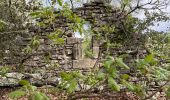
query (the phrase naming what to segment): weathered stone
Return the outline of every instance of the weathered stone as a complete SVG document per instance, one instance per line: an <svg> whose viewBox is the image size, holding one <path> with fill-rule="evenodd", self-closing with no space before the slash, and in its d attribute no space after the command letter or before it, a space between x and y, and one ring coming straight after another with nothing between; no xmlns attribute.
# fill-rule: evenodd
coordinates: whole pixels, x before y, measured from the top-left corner
<svg viewBox="0 0 170 100"><path fill-rule="evenodd" d="M93 49L93 53L94 57L93 55L94 58L98 58L99 52L100 51L99 47L92 47Z"/></svg>
<svg viewBox="0 0 170 100"><path fill-rule="evenodd" d="M71 45L65 45L65 48L68 49L72 49L73 48L73 44Z"/></svg>
<svg viewBox="0 0 170 100"><path fill-rule="evenodd" d="M66 61L64 60L62 60L58 62L60 63L58 64L62 65L66 64Z"/></svg>
<svg viewBox="0 0 170 100"><path fill-rule="evenodd" d="M44 39L39 39L40 43L43 44L44 43Z"/></svg>
<svg viewBox="0 0 170 100"><path fill-rule="evenodd" d="M73 47L73 59L75 60L83 58L82 57L82 51L81 44L75 44Z"/></svg>
<svg viewBox="0 0 170 100"><path fill-rule="evenodd" d="M13 86L18 85L19 80L23 79L21 78L25 76L24 75L19 73L14 72L12 73L7 73L6 76L8 77L2 77L0 74L0 86Z"/></svg>
<svg viewBox="0 0 170 100"><path fill-rule="evenodd" d="M71 55L73 53L71 49L66 49L66 55Z"/></svg>
<svg viewBox="0 0 170 100"><path fill-rule="evenodd" d="M41 59L37 56L36 56L32 59L35 61L37 61Z"/></svg>
<svg viewBox="0 0 170 100"><path fill-rule="evenodd" d="M69 44L76 44L81 43L82 39L78 38L70 37L66 39L68 45Z"/></svg>
<svg viewBox="0 0 170 100"><path fill-rule="evenodd" d="M73 68L74 68L83 69L81 68L86 69L93 68L96 62L96 60L88 59L83 59L81 60L73 60Z"/></svg>

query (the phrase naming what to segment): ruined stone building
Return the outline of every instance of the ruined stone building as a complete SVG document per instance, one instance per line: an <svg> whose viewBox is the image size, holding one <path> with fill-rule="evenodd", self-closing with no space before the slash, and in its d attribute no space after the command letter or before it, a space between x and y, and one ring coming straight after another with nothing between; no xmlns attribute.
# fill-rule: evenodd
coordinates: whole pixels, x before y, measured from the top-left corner
<svg viewBox="0 0 170 100"><path fill-rule="evenodd" d="M23 66L25 67L25 71L34 74L44 74L42 75L48 74L47 69L50 69L54 71L65 70L74 70L72 69L87 70L93 67L98 57L99 49L99 42L93 38L92 43L92 50L94 54L95 54L93 59L83 57L82 43L83 39L75 37L73 32L69 28L67 24L72 22L67 21L67 19L62 16L58 16L57 20L55 22L54 26L55 28L59 28L65 30L65 34L72 34L74 35L68 35L66 36L64 45L62 46L55 45L51 46L51 42L47 35L51 32L55 31L51 27L45 28L35 28L35 27L31 29L26 33L25 32L13 35L17 38L14 39L17 40L14 46L17 46L12 51L10 50L4 50L7 51L3 53L3 58L1 62L0 63L2 66L15 66L13 67L19 66L19 65L24 59ZM102 2L98 2L94 1L96 2L87 3L82 5L84 6L76 8L73 11L76 15L82 18L91 25L94 29L98 30L98 26L99 27L106 24L111 25L113 22L116 26L120 24L122 19L123 19L123 13L119 10L115 8L113 8ZM34 35L39 35L40 44L39 48L32 55L28 57L22 53L22 49L27 46L30 42L33 36L36 36ZM50 56L49 60L50 62L51 63L46 62L44 56ZM16 51L14 50L18 50L17 53L13 54L10 52ZM56 12L54 13L58 13L60 12ZM8 47L12 47L12 45ZM1 82L4 83L6 82Z"/></svg>
<svg viewBox="0 0 170 100"><path fill-rule="evenodd" d="M18 53L12 54L12 58L11 55L11 50L7 50L3 54L3 58L1 62L0 60L0 65L3 66L10 66L14 67L19 66L23 59L24 60L23 64L24 68L24 71L32 75L33 78L29 78L32 83L36 83L41 84L41 82L37 79L43 79L48 81L54 83L59 80L57 80L58 75L57 72L59 71L66 70L64 71L77 70L87 71L91 68L93 68L97 61L100 47L100 41L96 40L95 37L96 36L92 37L92 52L95 54L93 58L87 58L83 57L83 51L82 46L83 38L79 38L74 36L74 32L71 30L67 24L72 22L68 21L65 17L59 15L56 19L55 23L52 28L51 26L44 28L40 27L36 27L30 28L27 33L23 32L24 33L17 34L15 35L16 39L21 41L15 41L15 46L17 47ZM73 12L78 16L85 20L89 24L97 31L100 26L105 25L105 24L110 25L114 24L116 28L117 27L120 27L125 15L125 12L120 11L119 9L113 8L102 2L98 2L94 1L95 2L86 3L81 7L80 7L73 9ZM54 31L53 27L57 28L62 29L64 30L66 35L64 45L51 45L52 41L48 38L48 34ZM35 34L39 36L40 44L39 48L30 56L24 55L24 53L22 53L22 49L28 45ZM0 86L3 86L18 85L17 81L13 79L10 80L3 78L0 77ZM20 79L28 79L28 77L21 73L17 72L14 71L7 74L7 76L12 77L16 77ZM56 11L55 13L61 13L57 11ZM116 39L118 39L116 34ZM116 51L120 53L122 52Z"/></svg>
<svg viewBox="0 0 170 100"><path fill-rule="evenodd" d="M30 29L29 29L27 33L21 33L16 35L16 40L20 40L19 41L15 41L15 46L18 48L13 50L18 50L17 53L16 53L12 55L10 50L6 50L3 55L4 56L2 62L0 62L1 66L10 66L14 67L14 73L15 74L19 74L21 75L20 79L21 78L25 77L21 73L15 72L15 67L16 67L20 66L21 62L24 67L23 71L33 74L36 77L45 78L50 80L51 78L55 80L56 82L57 73L58 71L67 70L65 71L74 70L80 70L87 71L91 68L93 68L96 63L96 61L98 58L99 51L100 47L99 41L95 39L95 35L92 39L92 52L95 54L93 58L87 58L83 57L82 43L83 39L75 37L73 32L69 27L67 24L72 22L67 20L66 18L62 16L58 16L58 19L57 17L55 23L52 28L51 26L45 28L39 27L34 27ZM102 2L92 2L90 3L86 3L81 7L80 7L73 9L73 11L76 15L80 17L90 24L93 29L99 32L98 27L99 27L106 24L111 26L114 22L115 27L120 27L121 23L123 20L125 13ZM65 30L65 33L67 37L65 37L65 41L64 45L51 45L52 41L48 38L48 34L54 31L54 27L57 29L61 29ZM37 50L32 53L34 54L29 55L25 55L22 50L29 44L34 35L39 35L40 45ZM1 86L5 84L14 84L12 83L1 80L0 83ZM57 11L56 11L55 13L61 13ZM15 76L12 74L11 72L10 75Z"/></svg>
<svg viewBox="0 0 170 100"><path fill-rule="evenodd" d="M78 38L73 36L70 36L66 37L65 45L60 47L56 45L57 46L51 47L49 46L51 42L50 41L47 36L49 34L47 33L53 32L53 29L49 27L47 28L35 28L28 31L30 32L26 33L20 33L22 34L16 36L16 40L19 38L22 41L18 41L16 44L21 47L23 47L27 45L31 40L32 36L36 35L38 34L40 38L40 46L37 51L37 55L36 53L34 57L33 55L26 63L24 63L25 66L34 67L42 67L47 65L40 59L42 58L41 56L46 52L43 52L49 50L51 54L51 61L55 63L56 61L60 65L67 69L75 67L76 68L86 68L87 66L86 67L84 66L77 65L78 62L84 62L83 60L91 61L92 60L83 59L82 52L82 38ZM88 3L83 5L83 7L75 8L73 12L86 21L90 23L90 25L98 30L97 28L102 25L107 24L117 23L118 26L123 16L121 11L117 9L111 8L109 8L109 6L101 2L91 2L93 3ZM58 17L54 25L55 28L66 29L66 32L64 33L68 34L71 32L72 32L68 27L67 23L69 23L65 18L61 16L62 17ZM92 47L94 52L98 52L99 46L98 42L94 40L93 39ZM18 62L16 61L12 61L15 59L10 59L10 61L8 61L8 57L5 57L4 60L6 60L7 64L9 64L16 65L14 64ZM94 24L94 20L96 21ZM17 55L15 56L19 56L21 55ZM73 34L75 33L70 33ZM96 54L96 56L95 59L97 56Z"/></svg>

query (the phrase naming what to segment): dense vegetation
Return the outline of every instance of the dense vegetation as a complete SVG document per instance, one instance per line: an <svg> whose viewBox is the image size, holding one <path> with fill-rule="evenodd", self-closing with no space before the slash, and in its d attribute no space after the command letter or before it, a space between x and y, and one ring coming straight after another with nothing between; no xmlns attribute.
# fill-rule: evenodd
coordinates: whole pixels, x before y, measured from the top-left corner
<svg viewBox="0 0 170 100"><path fill-rule="evenodd" d="M38 49L40 42L37 34L32 39L29 45L24 48L20 48L15 44L19 43L17 36L18 33L28 32L33 26L44 27L52 26L59 15L55 13L55 10L60 11L59 13L74 23L68 26L75 32L77 32L84 36L84 40L83 49L85 53L85 56L93 59L93 54L90 47L91 43L91 38L95 37L96 41L100 41L100 47L99 56L93 69L86 73L85 74L78 70L72 71L61 71L59 74L61 79L59 84L55 87L49 88L43 87L47 90L52 90L49 92L54 92L63 94L67 96L67 99L74 100L84 98L109 98L114 97L113 94L124 93L124 91L135 94L135 96L142 100L153 99L158 92L163 91L167 94L165 96L168 100L170 97L170 71L169 58L170 37L168 32L157 32L149 27L160 21L169 21L169 15L162 10L168 6L169 0L162 1L160 0L149 0L148 2L144 2L141 0L121 0L111 6L109 1L105 1L104 3L108 8L115 6L122 12L123 20L117 26L117 23L109 23L99 26L96 31L95 27L90 27L89 30L85 30L83 26L87 23L85 20L77 16L74 12L74 3L82 1L72 0L64 2L63 0L52 0L48 2L50 6L46 7L42 6L42 1L38 1L30 0L29 2L16 0L0 0L0 61L4 57L3 53L7 48L11 50L11 57L15 60L15 54L21 51L24 51L25 57L29 57ZM19 89L9 94L9 98L14 99L25 97L31 100L49 100L49 95L30 83L26 80L18 80L19 84L23 86ZM60 29L54 29L48 36L54 43L50 45L64 45L66 34ZM6 78L6 73L7 73L14 69L4 66L0 68L0 75ZM22 65L24 62L24 58L18 65L15 71L23 73L24 66ZM134 17L134 14L144 12L145 16L143 20ZM154 92L148 93L152 88L150 84L154 82L156 86L158 86ZM34 21L40 18L44 18L42 22ZM137 82L133 82L134 77L136 77ZM126 70L129 73L121 73ZM96 23L94 21L91 26ZM97 66L100 64L100 68Z"/></svg>

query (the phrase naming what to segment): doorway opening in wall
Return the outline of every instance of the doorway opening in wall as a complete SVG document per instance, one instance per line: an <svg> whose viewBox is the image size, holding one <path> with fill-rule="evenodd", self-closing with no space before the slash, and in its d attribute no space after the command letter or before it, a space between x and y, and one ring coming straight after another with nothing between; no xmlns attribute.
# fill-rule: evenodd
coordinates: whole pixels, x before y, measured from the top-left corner
<svg viewBox="0 0 170 100"><path fill-rule="evenodd" d="M93 54L94 56L92 49L92 33L93 35L91 28L91 26L89 22L88 22L84 24L83 29L84 29L81 35L79 32L74 32L75 36L75 37L80 38L82 38L83 42L82 40L82 49L83 55L82 53L84 59L85 58L93 58Z"/></svg>

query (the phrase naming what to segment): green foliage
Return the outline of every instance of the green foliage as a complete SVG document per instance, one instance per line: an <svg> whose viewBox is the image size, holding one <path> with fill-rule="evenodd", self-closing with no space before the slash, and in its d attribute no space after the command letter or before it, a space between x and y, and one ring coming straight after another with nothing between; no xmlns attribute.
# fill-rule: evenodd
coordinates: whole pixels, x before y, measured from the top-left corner
<svg viewBox="0 0 170 100"><path fill-rule="evenodd" d="M73 30L73 32L79 32L82 36L82 34L84 31L83 25L85 24L85 21L74 13L72 11L69 7L67 3L63 5L63 10L61 10L61 14L65 17L72 22L74 23L68 24L69 28Z"/></svg>
<svg viewBox="0 0 170 100"><path fill-rule="evenodd" d="M124 68L125 69L131 69L124 63L122 58L119 58L115 59L115 60L119 66Z"/></svg>
<svg viewBox="0 0 170 100"><path fill-rule="evenodd" d="M31 84L26 80L21 80L20 79L19 84L23 86L26 85L26 86Z"/></svg>
<svg viewBox="0 0 170 100"><path fill-rule="evenodd" d="M2 77L7 75L5 74L8 73L10 69L8 66L4 66L0 68L0 74Z"/></svg>
<svg viewBox="0 0 170 100"><path fill-rule="evenodd" d="M120 91L120 87L121 89L120 85L118 85L116 81L111 77L108 77L108 85L111 89L116 91Z"/></svg>
<svg viewBox="0 0 170 100"><path fill-rule="evenodd" d="M58 3L61 7L63 3L63 0L57 0Z"/></svg>
<svg viewBox="0 0 170 100"><path fill-rule="evenodd" d="M162 80L168 80L170 75L170 71L167 70L163 68L159 67L155 67L153 71L152 69L153 75L157 81L162 81L160 80L164 81Z"/></svg>
<svg viewBox="0 0 170 100"><path fill-rule="evenodd" d="M133 92L139 96L139 97L143 98L146 94L145 95L146 92L143 86L141 85L143 84L133 84L134 89L135 90L131 92Z"/></svg>
<svg viewBox="0 0 170 100"><path fill-rule="evenodd" d="M119 77L125 80L128 80L130 76L128 74L124 74Z"/></svg>
<svg viewBox="0 0 170 100"><path fill-rule="evenodd" d="M4 30L6 25L8 24L4 21L0 19L0 32Z"/></svg>
<svg viewBox="0 0 170 100"><path fill-rule="evenodd" d="M43 93L39 92L35 92L31 97L30 100L51 100Z"/></svg>
<svg viewBox="0 0 170 100"><path fill-rule="evenodd" d="M166 92L166 95L167 99L170 99L170 88L169 86Z"/></svg>
<svg viewBox="0 0 170 100"><path fill-rule="evenodd" d="M26 47L22 50L27 54L33 53L32 52L32 48L29 46Z"/></svg>
<svg viewBox="0 0 170 100"><path fill-rule="evenodd" d="M85 76L84 81L85 86L86 84L92 86L99 82L99 81L103 81L105 79L103 77L99 76L97 76L101 73L98 72L98 74L96 71L97 75L95 73L89 73L89 74ZM103 75L105 75L104 73Z"/></svg>
<svg viewBox="0 0 170 100"><path fill-rule="evenodd" d="M130 4L132 0L123 0L123 2L125 5L129 5L129 2Z"/></svg>
<svg viewBox="0 0 170 100"><path fill-rule="evenodd" d="M49 34L48 37L49 39L53 41L54 45L55 44L61 45L64 44L65 40L61 37L60 37L62 34L63 33L62 30L56 30L56 31Z"/></svg>
<svg viewBox="0 0 170 100"><path fill-rule="evenodd" d="M37 36L33 37L33 38L31 42L32 49L33 48L35 49L38 48L40 44L39 39L39 38L40 37Z"/></svg>
<svg viewBox="0 0 170 100"><path fill-rule="evenodd" d="M22 86L23 87L18 90L14 91L10 93L9 92L9 97L12 99L18 99L22 97L27 96L29 100L51 100L43 93L38 91L36 86L31 85L27 80L21 80L20 79L19 84L22 85Z"/></svg>
<svg viewBox="0 0 170 100"><path fill-rule="evenodd" d="M54 16L54 14L52 8L48 7L47 8L43 8L41 9L30 13L30 17L31 16L34 18L48 18L45 20L44 21L43 23L47 23L51 21L53 20ZM49 24L47 24L47 25L48 25Z"/></svg>
<svg viewBox="0 0 170 100"><path fill-rule="evenodd" d="M100 81L104 80L106 75L104 75L106 74L100 71L98 71L96 75L96 79Z"/></svg>
<svg viewBox="0 0 170 100"><path fill-rule="evenodd" d="M31 54L33 51L37 50L40 45L39 37L38 36L34 36L31 41L29 45L28 45L22 50L27 54Z"/></svg>
<svg viewBox="0 0 170 100"><path fill-rule="evenodd" d="M90 34L87 33L91 33L88 31L86 32L89 32L84 34L84 35L88 35L84 37L82 45L83 52L85 53L84 56L88 58L93 58L94 54L91 47L92 44L90 43L92 43Z"/></svg>
<svg viewBox="0 0 170 100"><path fill-rule="evenodd" d="M85 55L85 57L89 58L93 58L94 56L94 54L92 50L85 49L84 51Z"/></svg>
<svg viewBox="0 0 170 100"><path fill-rule="evenodd" d="M21 90L17 90L15 91L10 93L9 96L11 99L15 99L14 100L26 95L26 92Z"/></svg>
<svg viewBox="0 0 170 100"><path fill-rule="evenodd" d="M122 80L122 84L127 87L130 91L134 91L135 89L133 84L125 80Z"/></svg>
<svg viewBox="0 0 170 100"><path fill-rule="evenodd" d="M66 88L68 93L71 93L75 91L78 86L78 82L82 79L84 78L82 74L81 73L77 71L69 72L64 72L64 71L60 73L60 75L62 79L62 81L60 85L58 86L62 88L62 89Z"/></svg>

